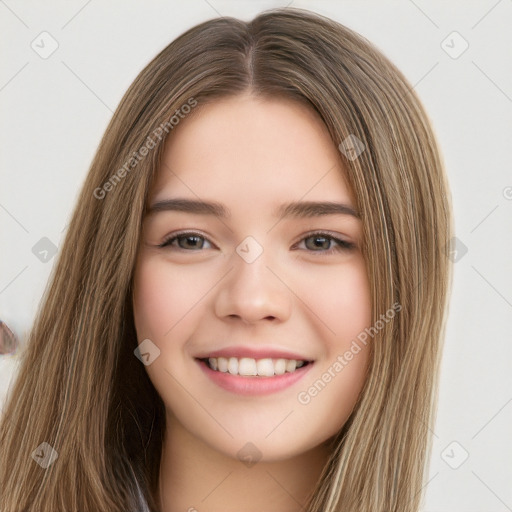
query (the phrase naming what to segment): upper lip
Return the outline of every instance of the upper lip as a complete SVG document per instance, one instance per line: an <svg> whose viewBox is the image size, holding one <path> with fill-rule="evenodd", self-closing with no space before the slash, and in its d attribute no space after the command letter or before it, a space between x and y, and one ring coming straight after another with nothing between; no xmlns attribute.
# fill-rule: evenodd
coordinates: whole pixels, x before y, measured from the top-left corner
<svg viewBox="0 0 512 512"><path fill-rule="evenodd" d="M234 346L212 351L196 356L197 359L214 358L220 357L231 358L229 357L241 358L245 357L255 359L257 360L269 358L276 359L286 359L304 361L311 361L313 360L302 355L283 349L274 347L264 348L259 348L240 346Z"/></svg>

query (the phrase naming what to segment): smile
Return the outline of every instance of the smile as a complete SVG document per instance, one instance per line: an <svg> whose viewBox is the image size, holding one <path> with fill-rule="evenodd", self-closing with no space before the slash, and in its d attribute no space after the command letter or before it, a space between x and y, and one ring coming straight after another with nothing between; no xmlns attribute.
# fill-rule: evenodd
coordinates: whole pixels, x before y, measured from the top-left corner
<svg viewBox="0 0 512 512"><path fill-rule="evenodd" d="M213 371L248 377L271 377L294 372L298 369L310 363L308 361L300 360L279 358L275 359L269 358L257 359L245 357L240 358L234 357L211 357L202 359L208 366Z"/></svg>
<svg viewBox="0 0 512 512"><path fill-rule="evenodd" d="M274 358L267 357L258 359L247 357L219 357L209 357L195 358L201 369L211 382L226 391L240 395L258 396L276 393L292 386L304 377L314 365L314 361L296 359Z"/></svg>

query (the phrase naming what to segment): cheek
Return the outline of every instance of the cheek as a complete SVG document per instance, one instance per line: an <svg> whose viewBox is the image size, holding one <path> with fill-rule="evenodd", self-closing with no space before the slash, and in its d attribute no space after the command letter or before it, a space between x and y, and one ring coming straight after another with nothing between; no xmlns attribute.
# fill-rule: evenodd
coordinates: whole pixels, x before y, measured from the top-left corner
<svg viewBox="0 0 512 512"><path fill-rule="evenodd" d="M329 352L343 350L346 345L371 323L371 295L365 266L362 258L355 258L353 262L341 269L334 266L323 271L321 277L317 276L316 280L307 283L304 289L306 302L318 317L323 325L322 331L325 335Z"/></svg>
<svg viewBox="0 0 512 512"><path fill-rule="evenodd" d="M364 384L369 360L370 344L357 341L357 337L367 328L371 326L371 294L364 261L361 257L341 269L336 267L325 269L321 279L316 278L316 286L309 285L310 292L307 296L307 303L318 316L317 331L322 333L323 356L315 373L304 385L298 397L304 422L316 418L315 430L318 436L318 442L337 432L349 417Z"/></svg>
<svg viewBox="0 0 512 512"><path fill-rule="evenodd" d="M175 336L177 331L185 328L198 313L201 306L201 299L208 290L207 282L199 272L186 272L178 267L173 267L164 261L157 261L151 258L141 258L137 264L134 279L133 309L136 328L139 339L149 338L158 345L163 344L164 340Z"/></svg>

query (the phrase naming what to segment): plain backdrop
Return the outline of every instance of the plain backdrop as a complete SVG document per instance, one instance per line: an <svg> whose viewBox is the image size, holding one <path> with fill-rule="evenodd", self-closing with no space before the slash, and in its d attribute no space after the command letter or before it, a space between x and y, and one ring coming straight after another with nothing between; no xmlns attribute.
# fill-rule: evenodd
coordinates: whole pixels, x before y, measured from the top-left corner
<svg viewBox="0 0 512 512"><path fill-rule="evenodd" d="M510 162L512 115L512 4L511 0L453 1L400 0L392 1L245 1L193 0L185 2L116 0L107 2L81 0L44 2L0 0L0 111L1 177L0 200L0 316L24 342L44 290L80 188L106 125L127 87L146 64L173 39L197 23L218 16L233 16L248 20L267 8L289 5L312 10L332 18L359 32L379 47L405 74L425 105L442 148L451 187L456 222L457 248L453 289L443 359L438 415L433 434L433 448L424 512L512 512L512 342L510 331L512 324L512 176ZM17 356L0 356L0 406L16 373Z"/></svg>

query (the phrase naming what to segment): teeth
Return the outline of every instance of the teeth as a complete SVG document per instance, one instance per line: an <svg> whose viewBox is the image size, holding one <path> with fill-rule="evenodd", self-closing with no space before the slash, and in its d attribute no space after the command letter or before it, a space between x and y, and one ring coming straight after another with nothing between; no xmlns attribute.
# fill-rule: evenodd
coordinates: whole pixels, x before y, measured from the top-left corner
<svg viewBox="0 0 512 512"><path fill-rule="evenodd" d="M297 366L297 361L295 360L287 360L286 363L286 371L288 372L294 372Z"/></svg>
<svg viewBox="0 0 512 512"><path fill-rule="evenodd" d="M226 373L228 370L228 361L226 358L220 357L218 358L210 358L209 361L217 359L217 361L218 371ZM213 365L212 368L213 370Z"/></svg>
<svg viewBox="0 0 512 512"><path fill-rule="evenodd" d="M240 358L238 365L238 371L239 375L253 376L257 375L257 365L255 360L250 358Z"/></svg>
<svg viewBox="0 0 512 512"><path fill-rule="evenodd" d="M259 376L274 376L274 365L272 361L273 360L269 358L267 359L262 359L257 361L257 371Z"/></svg>
<svg viewBox="0 0 512 512"><path fill-rule="evenodd" d="M225 373L229 372L231 375L250 376L260 376L271 377L275 375L282 375L288 372L293 372L297 369L305 365L307 361L297 360L290 360L281 358L277 359L268 358L257 360L250 358L241 358L229 357L231 358L220 357L216 358L210 357L208 360L208 365L211 369Z"/></svg>
<svg viewBox="0 0 512 512"><path fill-rule="evenodd" d="M274 371L276 375L281 375L285 373L286 371L287 361L284 359L277 359L274 364Z"/></svg>
<svg viewBox="0 0 512 512"><path fill-rule="evenodd" d="M233 375L237 375L238 373L238 359L233 357L231 357L228 361L228 372Z"/></svg>

